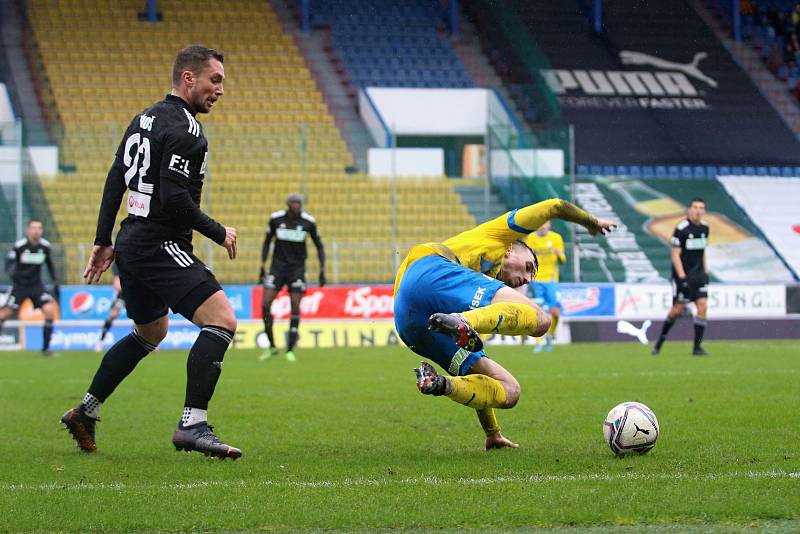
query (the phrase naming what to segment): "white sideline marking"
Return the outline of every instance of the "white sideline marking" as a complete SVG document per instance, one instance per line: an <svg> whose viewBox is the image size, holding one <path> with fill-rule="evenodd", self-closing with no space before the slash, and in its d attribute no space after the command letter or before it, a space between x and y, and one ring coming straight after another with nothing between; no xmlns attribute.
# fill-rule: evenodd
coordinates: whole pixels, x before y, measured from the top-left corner
<svg viewBox="0 0 800 534"><path fill-rule="evenodd" d="M23 484L0 484L0 491L12 491L109 490L175 489L179 490L212 487L230 488L235 487L266 486L296 488L336 488L403 485L423 485L436 486L459 485L489 485L513 483L533 483L581 481L585 482L596 481L609 482L626 480L645 481L672 481L687 480L691 481L741 479L800 479L800 472L789 472L778 470L759 472L735 472L716 474L695 475L678 473L668 474L600 474L550 475L508 476L477 478L442 479L435 477L427 477L396 479L356 479L305 481L259 480L250 481L240 480L206 481L187 483L135 484L117 483L91 483L77 484L73 483Z"/></svg>

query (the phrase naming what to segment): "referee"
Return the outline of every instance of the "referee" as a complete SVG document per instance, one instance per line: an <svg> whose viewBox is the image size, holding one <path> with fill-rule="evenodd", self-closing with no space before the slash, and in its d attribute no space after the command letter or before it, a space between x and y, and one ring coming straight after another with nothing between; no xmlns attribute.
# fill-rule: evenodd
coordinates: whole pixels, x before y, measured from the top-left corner
<svg viewBox="0 0 800 534"><path fill-rule="evenodd" d="M259 280L264 285L262 307L264 330L270 344L261 356L261 361L277 354L273 332L273 320L271 306L277 294L286 285L290 296L291 308L290 328L288 336L286 358L291 362L296 360L293 349L298 339L298 330L300 319L300 302L306 289L306 279L305 266L307 257L306 238L310 236L316 247L320 266L319 279L319 286L323 287L326 282L324 269L325 265L324 247L317 228L315 218L302 210L303 198L300 193L294 192L287 197L287 209L272 213L268 223L262 250ZM268 258L270 243L274 237L275 241L272 264L265 278L265 266Z"/></svg>
<svg viewBox="0 0 800 534"><path fill-rule="evenodd" d="M672 262L673 304L663 325L661 333L650 353L658 355L670 330L688 302L695 302L697 314L694 320L694 335L693 356L709 356L701 345L706 325L708 286L709 280L705 252L709 237L709 226L701 219L705 214L706 205L704 199L694 197L689 204L686 218L678 223L673 234L671 258Z"/></svg>

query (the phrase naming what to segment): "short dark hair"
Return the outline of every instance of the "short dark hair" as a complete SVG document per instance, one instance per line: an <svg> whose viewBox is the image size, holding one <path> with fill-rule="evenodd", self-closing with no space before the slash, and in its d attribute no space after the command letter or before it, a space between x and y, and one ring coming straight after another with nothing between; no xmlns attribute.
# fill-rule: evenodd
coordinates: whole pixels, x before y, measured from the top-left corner
<svg viewBox="0 0 800 534"><path fill-rule="evenodd" d="M213 58L222 63L224 59L224 54L214 49L209 48L202 45L190 45L179 51L173 65L172 78L173 86L176 87L180 84L181 75L184 71L189 70L196 75L207 65L209 59Z"/></svg>
<svg viewBox="0 0 800 534"><path fill-rule="evenodd" d="M539 265L538 261L538 257L535 252L525 241L519 239L512 242L512 246L515 245L520 245L524 247L530 251L532 255L534 260L534 264L535 272L538 272Z"/></svg>
<svg viewBox="0 0 800 534"><path fill-rule="evenodd" d="M37 222L41 224L43 224L42 220L37 218L30 218L27 223L27 226L29 226L33 223Z"/></svg>
<svg viewBox="0 0 800 534"><path fill-rule="evenodd" d="M689 202L688 206L690 207L696 202L702 203L705 207L706 203L704 199L699 197L695 197Z"/></svg>

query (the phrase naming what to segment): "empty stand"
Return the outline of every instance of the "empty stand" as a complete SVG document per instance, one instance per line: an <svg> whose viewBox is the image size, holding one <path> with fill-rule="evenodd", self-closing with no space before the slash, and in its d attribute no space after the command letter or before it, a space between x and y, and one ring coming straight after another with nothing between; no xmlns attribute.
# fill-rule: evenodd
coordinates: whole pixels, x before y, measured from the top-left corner
<svg viewBox="0 0 800 534"><path fill-rule="evenodd" d="M137 20L144 3L84 0L46 0L29 3L28 12L35 40L63 127L61 143L63 167L76 169L42 184L67 253L67 281L77 283L93 237L104 180L123 131L135 113L162 98L169 91L171 67L176 51L196 41L225 52L225 95L210 114L199 117L210 143L210 160L203 208L215 218L240 230L240 258L230 263L224 250L203 238L195 240L197 254L210 264L223 283L255 283L265 226L271 212L284 207L287 193L305 188L308 198L306 209L315 216L328 249L330 282L385 282L393 279L390 187L387 183L343 172L353 161L292 38L283 32L268 2L235 0L220 4L206 0L189 4L176 0L159 0L163 21L153 24ZM398 241L401 246L451 235L474 223L445 179L401 183L398 187ZM307 268L314 281L316 257L312 250Z"/></svg>

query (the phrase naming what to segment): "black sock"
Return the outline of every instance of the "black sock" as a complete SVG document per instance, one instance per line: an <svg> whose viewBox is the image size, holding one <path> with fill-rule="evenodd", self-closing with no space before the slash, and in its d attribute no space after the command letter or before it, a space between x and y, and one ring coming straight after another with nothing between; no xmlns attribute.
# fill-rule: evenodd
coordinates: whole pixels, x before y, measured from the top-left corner
<svg viewBox="0 0 800 534"><path fill-rule="evenodd" d="M200 334L191 349L187 361L187 381L185 402L184 406L206 410L213 394L218 380L221 373L222 363L225 353L233 339L234 332L219 326L210 325L202 328Z"/></svg>
<svg viewBox="0 0 800 534"><path fill-rule="evenodd" d="M110 396L116 388L133 370L140 361L157 347L150 343L135 332L133 332L113 345L105 354L89 388L88 392L103 403Z"/></svg>
<svg viewBox="0 0 800 534"><path fill-rule="evenodd" d="M699 348L702 342L706 325L706 321L701 319L695 318L694 323L694 347L695 349Z"/></svg>
<svg viewBox="0 0 800 534"><path fill-rule="evenodd" d="M663 324L661 333L657 342L656 345L660 347L665 340L669 331L675 323L675 320L668 317Z"/></svg>
<svg viewBox="0 0 800 534"><path fill-rule="evenodd" d="M292 351L294 346L297 342L299 336L298 332L298 328L300 320L300 314L294 315L292 313L290 321L290 327L288 335L287 351Z"/></svg>
<svg viewBox="0 0 800 534"><path fill-rule="evenodd" d="M53 330L53 320L46 320L43 327L43 346L42 350L46 352L49 348Z"/></svg>
<svg viewBox="0 0 800 534"><path fill-rule="evenodd" d="M99 339L100 342L102 342L110 329L112 322L111 318L107 318L104 323Z"/></svg>
<svg viewBox="0 0 800 534"><path fill-rule="evenodd" d="M263 309L262 307L264 330L270 343L270 347L275 347L273 332L273 317L270 310L264 307Z"/></svg>

